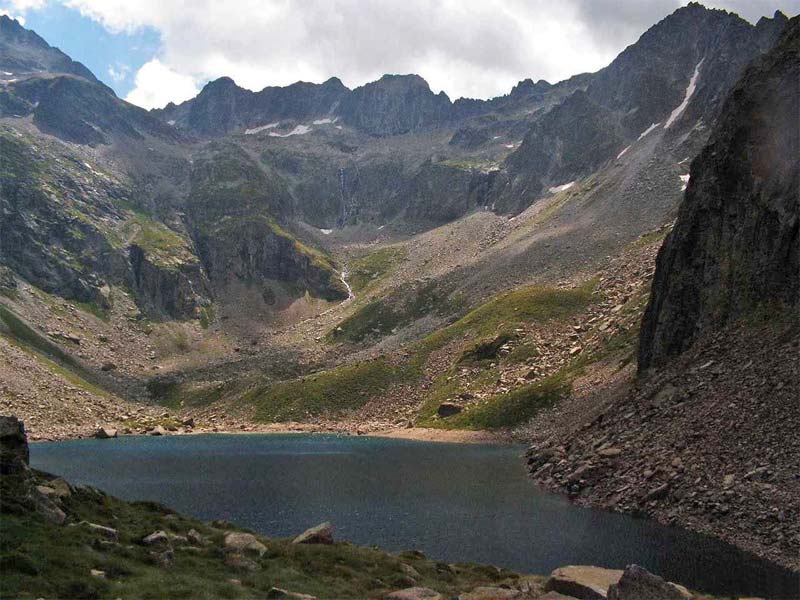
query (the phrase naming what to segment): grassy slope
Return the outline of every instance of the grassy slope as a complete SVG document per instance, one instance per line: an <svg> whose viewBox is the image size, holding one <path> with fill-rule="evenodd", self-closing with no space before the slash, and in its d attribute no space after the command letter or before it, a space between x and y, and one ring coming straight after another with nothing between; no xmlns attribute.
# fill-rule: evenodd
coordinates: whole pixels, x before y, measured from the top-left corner
<svg viewBox="0 0 800 600"><path fill-rule="evenodd" d="M450 325L431 334L411 347L406 358L396 363L384 357L365 362L342 366L294 380L255 386L242 396L243 402L256 406L256 419L262 421L300 420L315 415L337 416L361 406L371 398L381 396L392 384L413 382L420 379L430 354L454 341L463 340L467 347L477 340L523 323L566 319L591 302L593 281L577 289L558 289L530 286L499 295L471 311ZM544 401L538 396L546 396L549 402L558 386L553 385L515 397L512 402L491 409L484 409L485 417L467 416L450 422L454 425L471 428L511 426L529 414L533 396L537 405ZM445 385L439 381L422 416L424 425L438 404L436 393ZM506 412L516 415L509 418Z"/></svg>
<svg viewBox="0 0 800 600"><path fill-rule="evenodd" d="M411 554L393 555L340 542L332 546L294 546L286 540L259 539L268 548L263 557L249 556L258 566L255 572L226 565L222 530L177 514L157 504L146 502L127 503L87 487L74 488L71 496L62 501L69 520L62 526L53 525L19 502L14 477L3 477L3 509L0 518L3 534L0 538L0 595L4 598L210 598L264 598L272 586L326 598L380 598L389 591L410 585L401 564L412 565L420 574L419 583L450 595L475 586L517 579L513 572L474 565L459 565L454 568ZM176 544L173 563L169 568L159 567L151 552L155 549L142 544L142 538L157 530L185 536L190 529L198 531L208 542L195 550L182 550ZM119 531L119 543L108 543L85 527L75 524L83 520L112 527ZM91 575L92 568L105 572L105 578Z"/></svg>

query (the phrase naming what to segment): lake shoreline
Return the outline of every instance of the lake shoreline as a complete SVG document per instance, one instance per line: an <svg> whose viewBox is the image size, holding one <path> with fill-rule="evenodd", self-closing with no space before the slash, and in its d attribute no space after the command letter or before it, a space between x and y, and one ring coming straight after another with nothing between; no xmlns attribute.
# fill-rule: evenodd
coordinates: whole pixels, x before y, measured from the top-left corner
<svg viewBox="0 0 800 600"><path fill-rule="evenodd" d="M426 442L462 444L509 444L520 443L520 440L513 438L509 433L484 430L452 430L432 428L386 428L353 432L352 429L293 422L289 423L262 425L253 425L242 428L217 427L179 428L175 431L166 430L162 435L167 436L203 435L274 435L297 434L327 434L360 437L374 437ZM63 431L50 435L29 434L31 442L40 443L84 439L98 437L93 429L85 432ZM138 430L128 433L117 429L117 437L152 435L152 433Z"/></svg>

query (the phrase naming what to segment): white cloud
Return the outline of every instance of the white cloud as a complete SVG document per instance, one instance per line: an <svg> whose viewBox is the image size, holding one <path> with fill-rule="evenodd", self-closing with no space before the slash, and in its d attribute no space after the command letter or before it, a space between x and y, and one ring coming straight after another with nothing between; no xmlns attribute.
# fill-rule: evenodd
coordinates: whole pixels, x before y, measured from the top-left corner
<svg viewBox="0 0 800 600"><path fill-rule="evenodd" d="M7 16L18 21L22 25L24 26L26 22L24 16L12 13L9 9L0 8L0 16Z"/></svg>
<svg viewBox="0 0 800 600"><path fill-rule="evenodd" d="M130 67L125 64L118 63L115 65L109 65L107 71L109 76L113 81L118 82L124 81L127 77L130 71Z"/></svg>
<svg viewBox="0 0 800 600"><path fill-rule="evenodd" d="M655 0L623 2L616 0L386 0L377 3L360 0L193 0L60 0L115 32L151 27L159 32L162 42L158 64L172 72L170 82L178 72L193 81L200 82L227 75L243 86L257 91L267 85L286 85L299 80L320 82L335 75L352 88L389 73L418 73L424 77L435 91L444 90L454 99L461 96L486 98L508 92L515 83L527 77L557 81L580 72L593 71L603 67L650 26L677 8L687 0ZM789 9L800 6L800 0L754 0L764 12L771 14L770 3L781 1ZM752 0L711 0L716 4L742 7ZM165 98L156 85L147 97ZM142 98L138 87L132 98ZM20 2L39 2L44 0L16 0Z"/></svg>
<svg viewBox="0 0 800 600"><path fill-rule="evenodd" d="M197 84L191 77L178 73L162 63L157 59L153 59L141 67L138 71L135 78L135 86L125 99L129 102L148 109L162 107L171 101L181 102L195 96L199 90Z"/></svg>

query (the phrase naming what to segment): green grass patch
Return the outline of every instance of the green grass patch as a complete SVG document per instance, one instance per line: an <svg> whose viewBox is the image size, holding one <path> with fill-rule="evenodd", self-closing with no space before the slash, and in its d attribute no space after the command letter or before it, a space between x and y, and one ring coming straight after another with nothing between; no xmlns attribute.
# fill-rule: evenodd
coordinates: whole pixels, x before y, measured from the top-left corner
<svg viewBox="0 0 800 600"><path fill-rule="evenodd" d="M328 339L335 341L359 342L372 335L384 336L429 314L448 315L458 310L459 302L450 298L433 283L409 291L403 298L387 298L375 300L365 305L344 320L328 334Z"/></svg>
<svg viewBox="0 0 800 600"><path fill-rule="evenodd" d="M224 383L181 383L170 377L154 378L148 381L146 386L151 399L158 404L166 407L175 409L183 407L199 407L206 406L220 400L226 391L235 387L236 382L232 381Z"/></svg>
<svg viewBox="0 0 800 600"><path fill-rule="evenodd" d="M381 279L397 266L401 262L407 258L408 252L406 248L397 246L389 246L374 251L353 261L349 266L349 273L348 280L354 292L358 292L368 287L371 283Z"/></svg>
<svg viewBox="0 0 800 600"><path fill-rule="evenodd" d="M486 339L479 340L463 349L457 362L460 364L474 364L497 359L502 347L512 341L517 337L513 334L508 332L502 332L497 335Z"/></svg>
<svg viewBox="0 0 800 600"><path fill-rule="evenodd" d="M369 399L386 391L391 384L403 378L404 374L403 369L390 363L385 357L354 364L341 366L293 380L275 383L271 385L256 387L244 395L244 401L256 406L256 421L275 422L303 419L321 414L334 415L360 407Z"/></svg>
<svg viewBox="0 0 800 600"><path fill-rule="evenodd" d="M124 502L88 487L78 487L62 502L69 521L61 526L48 523L34 511L22 480L17 476L4 477L1 482L0 547L0 596L4 598L56 598L87 599L102 598L171 599L266 598L272 586L312 595L321 599L380 598L393 590L405 587L403 563L410 565L420 573L419 585L433 588L449 598L480 585L495 585L514 582L519 576L510 571L462 563L454 569L442 570L436 562L415 554L392 555L379 550L342 543L331 545L293 545L287 540L259 538L266 548L264 556L247 555L257 568L252 571L227 565L223 541L225 530L177 514L153 502ZM167 568L158 565L153 556L159 549L142 545L142 538L157 530L184 537L192 528L207 541L191 551L182 550L176 542L173 563ZM81 520L108 526L118 530L119 543L109 543L89 528L78 524ZM91 569L104 571L104 578L91 576ZM46 483L45 476L37 474L34 484Z"/></svg>
<svg viewBox="0 0 800 600"><path fill-rule="evenodd" d="M209 304L202 307L200 311L200 324L203 329L208 329L212 323L216 320L216 310L213 304Z"/></svg>
<svg viewBox="0 0 800 600"><path fill-rule="evenodd" d="M568 375L570 371L565 371L539 382L522 386L503 394L496 395L484 401L467 406L463 412L447 418L430 417L420 422L421 426L449 429L469 429L474 430L511 428L525 423L535 416L540 410L551 406L570 393L572 377Z"/></svg>

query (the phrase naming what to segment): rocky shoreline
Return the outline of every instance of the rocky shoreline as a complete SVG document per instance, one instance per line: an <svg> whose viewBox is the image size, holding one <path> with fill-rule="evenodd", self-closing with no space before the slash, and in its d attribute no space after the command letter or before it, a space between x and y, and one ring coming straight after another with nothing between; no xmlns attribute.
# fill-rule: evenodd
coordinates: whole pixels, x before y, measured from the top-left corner
<svg viewBox="0 0 800 600"><path fill-rule="evenodd" d="M546 489L568 495L575 503L646 517L716 537L800 574L800 440L795 436L800 419L797 391L800 387L800 366L795 359L800 343L797 327L789 323L779 326L770 324L759 327L738 325L706 338L669 366L641 380L592 419L535 443L526 454L533 480Z"/></svg>

